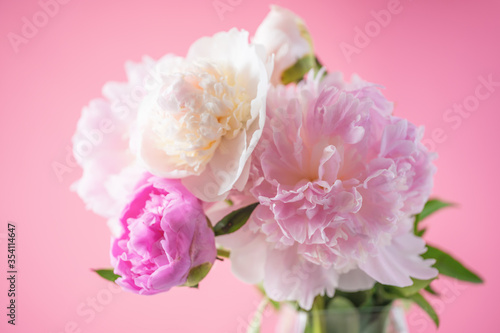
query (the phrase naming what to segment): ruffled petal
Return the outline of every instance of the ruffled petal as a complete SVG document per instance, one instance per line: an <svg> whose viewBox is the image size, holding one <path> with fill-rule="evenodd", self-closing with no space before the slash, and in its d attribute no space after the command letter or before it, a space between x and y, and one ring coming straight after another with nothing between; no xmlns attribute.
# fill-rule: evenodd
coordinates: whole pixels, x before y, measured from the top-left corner
<svg viewBox="0 0 500 333"><path fill-rule="evenodd" d="M392 285L400 287L409 286L413 284L411 277L424 280L436 277L438 273L437 269L430 267L435 263L435 259L428 259L424 260L420 255L426 251L425 242L420 238L410 233L406 233L393 239L391 244L379 249L378 255L367 258L366 262L359 264L360 269L377 281L383 284Z"/></svg>

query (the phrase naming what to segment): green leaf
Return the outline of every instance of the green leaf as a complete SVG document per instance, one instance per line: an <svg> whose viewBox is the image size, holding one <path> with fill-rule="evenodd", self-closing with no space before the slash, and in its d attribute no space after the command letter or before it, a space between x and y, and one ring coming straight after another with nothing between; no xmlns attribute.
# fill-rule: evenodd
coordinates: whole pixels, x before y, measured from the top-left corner
<svg viewBox="0 0 500 333"><path fill-rule="evenodd" d="M316 68L319 69L323 67L323 65L317 57L315 57L315 60ZM325 74L326 76L326 71Z"/></svg>
<svg viewBox="0 0 500 333"><path fill-rule="evenodd" d="M389 293L398 295L402 297L403 298L408 298L415 294L419 293L422 289L426 288L434 279L425 280L421 280L415 279L412 278L413 282L412 286L404 287L385 286L386 291L390 292Z"/></svg>
<svg viewBox="0 0 500 333"><path fill-rule="evenodd" d="M423 289L425 290L429 293L436 296L439 296L439 294L433 289L431 285L429 285Z"/></svg>
<svg viewBox="0 0 500 333"><path fill-rule="evenodd" d="M418 224L423 220L432 214L443 208L451 206L455 205L454 204L445 202L438 199L431 199L429 200L428 200L423 209L421 213L420 213L415 216L414 229L414 233L419 236L421 236L425 233L425 229L419 231L418 228Z"/></svg>
<svg viewBox="0 0 500 333"><path fill-rule="evenodd" d="M112 282L114 282L121 276L114 274L114 273L113 269L93 269L93 271L103 278Z"/></svg>
<svg viewBox="0 0 500 333"><path fill-rule="evenodd" d="M423 229L416 231L415 230L415 235L419 237L422 237L424 235L427 230L427 228L423 228Z"/></svg>
<svg viewBox="0 0 500 333"><path fill-rule="evenodd" d="M320 70L317 66L316 58L313 54L309 53L304 56L298 60L294 65L288 68L283 72L281 76L281 80L284 85L294 82L298 83L302 80L305 74L306 74L313 68L316 70Z"/></svg>
<svg viewBox="0 0 500 333"><path fill-rule="evenodd" d="M204 279L211 269L212 267L212 263L208 262L207 262L193 268L189 271L189 274L187 279L184 285L185 286L191 287L198 286L199 282Z"/></svg>
<svg viewBox="0 0 500 333"><path fill-rule="evenodd" d="M255 208L257 207L258 203L252 204L232 212L227 215L214 226L213 229L216 237L217 236L233 233L242 227L247 221Z"/></svg>
<svg viewBox="0 0 500 333"><path fill-rule="evenodd" d="M416 219L420 221L424 220L426 218L441 209L447 207L454 206L454 204L452 203L445 202L438 199L429 199L423 208L422 212L416 215Z"/></svg>
<svg viewBox="0 0 500 333"><path fill-rule="evenodd" d="M414 302L421 308L425 311L434 322L436 325L436 327L439 327L439 319L437 314L433 308L421 294L413 294L410 299Z"/></svg>
<svg viewBox="0 0 500 333"><path fill-rule="evenodd" d="M439 249L435 247L427 245L428 251L421 255L425 259L435 259L436 261L433 267L437 268L440 274L455 278L456 279L473 283L483 283L482 279L450 255Z"/></svg>

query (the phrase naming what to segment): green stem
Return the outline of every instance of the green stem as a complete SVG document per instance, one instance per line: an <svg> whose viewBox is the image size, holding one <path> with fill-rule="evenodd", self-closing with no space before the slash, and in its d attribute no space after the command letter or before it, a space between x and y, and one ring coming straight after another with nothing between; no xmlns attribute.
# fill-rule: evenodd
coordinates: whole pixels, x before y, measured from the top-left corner
<svg viewBox="0 0 500 333"><path fill-rule="evenodd" d="M225 258L229 258L230 254L230 251L222 248L218 248L217 251L217 256Z"/></svg>
<svg viewBox="0 0 500 333"><path fill-rule="evenodd" d="M312 323L312 333L326 333L326 329L325 324L322 320L321 314L324 309L324 301L323 297L319 296L315 298L311 312L312 318L311 317Z"/></svg>

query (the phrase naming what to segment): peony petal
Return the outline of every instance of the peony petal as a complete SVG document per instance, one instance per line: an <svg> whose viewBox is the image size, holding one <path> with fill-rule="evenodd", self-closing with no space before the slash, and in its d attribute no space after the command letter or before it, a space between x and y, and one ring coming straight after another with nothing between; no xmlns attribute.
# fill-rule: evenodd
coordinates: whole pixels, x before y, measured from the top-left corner
<svg viewBox="0 0 500 333"><path fill-rule="evenodd" d="M338 288L340 290L348 292L355 292L365 290L372 288L376 281L368 275L363 271L359 269L353 269L346 273L340 275L339 279Z"/></svg>
<svg viewBox="0 0 500 333"><path fill-rule="evenodd" d="M284 250L272 250L268 252L266 263L265 272L264 287L267 295L272 299L276 301L297 301L301 307L307 310L311 309L314 299L318 295L327 295L332 298L338 283L338 276L333 268L325 269L322 266L311 263L297 254L297 249L293 247Z"/></svg>
<svg viewBox="0 0 500 333"><path fill-rule="evenodd" d="M431 267L436 261L429 259L425 260L419 255L426 251L425 242L420 238L411 233L407 233L394 238L391 245L379 249L378 255L367 258L366 262L359 264L360 269L379 282L383 284L405 287L414 284L410 277L424 280L436 277L438 273L437 269Z"/></svg>
<svg viewBox="0 0 500 333"><path fill-rule="evenodd" d="M231 268L234 275L245 283L254 284L260 283L264 278L264 271L266 259L266 255L267 243L262 235L255 235L254 239L242 246L231 250L230 261L231 259Z"/></svg>

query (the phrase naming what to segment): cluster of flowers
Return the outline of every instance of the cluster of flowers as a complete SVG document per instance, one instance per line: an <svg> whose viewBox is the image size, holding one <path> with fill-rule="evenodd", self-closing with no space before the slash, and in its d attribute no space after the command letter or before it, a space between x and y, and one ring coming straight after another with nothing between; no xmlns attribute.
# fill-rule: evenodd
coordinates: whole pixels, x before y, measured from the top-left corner
<svg viewBox="0 0 500 333"><path fill-rule="evenodd" d="M433 155L421 144L422 130L406 120L393 115L393 104L385 99L377 85L366 82L355 76L347 83L338 72L327 73L315 57L311 39L303 21L287 9L273 7L250 42L247 31L234 29L197 40L184 57L169 54L156 61L145 57L141 63L127 63L128 83L106 83L103 89L104 98L94 100L84 109L73 140L74 153L84 173L74 188L90 210L107 218L113 233L111 256L117 283L127 290L141 294L152 294L167 291L173 287L197 285L209 271L216 259L218 247L230 252L232 271L242 281L262 285L268 296L275 301L296 301L303 309L310 309L317 294L333 296L335 290L352 291L370 289L375 282L402 287L412 285L412 279L431 279L438 274L432 259L424 259L420 256L426 249L424 241L413 234L413 216L421 211L431 192L434 172ZM212 222L256 202L255 208L244 225L236 231L215 237ZM98 146L85 150L85 140L104 120L111 128Z"/></svg>

